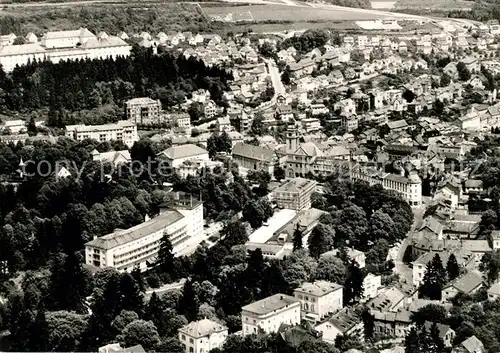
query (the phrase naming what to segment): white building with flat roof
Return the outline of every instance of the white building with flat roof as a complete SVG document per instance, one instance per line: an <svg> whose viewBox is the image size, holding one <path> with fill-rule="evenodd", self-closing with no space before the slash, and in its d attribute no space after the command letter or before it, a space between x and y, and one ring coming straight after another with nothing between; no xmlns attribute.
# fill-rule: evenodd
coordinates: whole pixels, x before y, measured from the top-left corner
<svg viewBox="0 0 500 353"><path fill-rule="evenodd" d="M294 290L294 297L301 301L301 309L303 315L313 318L318 321L330 314L335 313L343 307L343 287L335 283L322 280L311 283L309 282L303 284Z"/></svg>
<svg viewBox="0 0 500 353"><path fill-rule="evenodd" d="M242 309L242 335L244 336L256 333L261 329L266 333L277 332L281 324L295 325L300 323L301 319L301 303L299 299L283 294L276 294L245 306Z"/></svg>
<svg viewBox="0 0 500 353"><path fill-rule="evenodd" d="M128 100L125 104L125 111L127 119L132 121L136 123L159 123L159 116L161 109L161 104L160 100L154 100L148 97L141 97Z"/></svg>
<svg viewBox="0 0 500 353"><path fill-rule="evenodd" d="M182 249L186 241L199 232L200 225L203 221L203 208L202 203L198 202L190 208L170 209L162 212L157 216L140 224L125 230L119 230L101 237L97 237L85 244L85 263L98 268L112 267L121 272L130 272L137 266L143 271L155 263L156 259L164 233L168 234L173 247L173 252L176 253Z"/></svg>
<svg viewBox="0 0 500 353"><path fill-rule="evenodd" d="M221 348L226 340L228 335L228 327L207 319L196 321L194 321L182 327L178 331L178 337L185 348L185 353L207 353L211 350L217 348Z"/></svg>
<svg viewBox="0 0 500 353"><path fill-rule="evenodd" d="M87 139L93 139L99 142L110 141L114 140L121 141L128 147L132 147L135 142L139 140L136 124L131 122L122 120L114 124L94 125L86 125L82 124L78 125L70 125L66 126L66 136L74 139L80 141Z"/></svg>
<svg viewBox="0 0 500 353"><path fill-rule="evenodd" d="M256 230L249 236L249 243L264 243L268 240L281 229L282 229L293 220L297 216L297 212L294 210L286 209L282 209L276 212L275 212L273 216L267 220L267 222L261 227Z"/></svg>

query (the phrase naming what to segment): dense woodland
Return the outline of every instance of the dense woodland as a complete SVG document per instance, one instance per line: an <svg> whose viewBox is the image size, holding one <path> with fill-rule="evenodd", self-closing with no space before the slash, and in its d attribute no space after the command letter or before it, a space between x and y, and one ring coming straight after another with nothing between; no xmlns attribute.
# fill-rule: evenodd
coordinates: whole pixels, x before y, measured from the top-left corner
<svg viewBox="0 0 500 353"><path fill-rule="evenodd" d="M210 91L212 99L219 103L228 81L233 78L226 70L216 67L208 68L203 62L193 58L186 59L181 55L177 57L167 53L157 56L153 55L152 51L136 47L131 57L125 58L98 60L72 61L55 64L48 62L34 62L29 65L16 68L9 76L0 71L0 102L4 110L15 111L35 110L42 108L49 109L48 124L57 126L74 123L67 116L67 112L93 109L104 105L117 104L121 106L125 100L135 97L147 96L160 99L166 108L181 103L194 91L202 88Z"/></svg>
<svg viewBox="0 0 500 353"><path fill-rule="evenodd" d="M161 31L167 32L171 30L176 31L209 32L218 29L222 26L217 23L209 22L200 12L198 7L192 4L173 2L164 2L157 5L144 5L138 7L131 4L119 6L115 6L96 4L87 4L83 6L75 6L59 8L45 7L22 8L18 9L14 8L6 9L4 13L0 18L0 33L4 34L13 33L17 35L25 35L30 32L41 35L48 30L67 30L82 27L86 27L93 32L104 31L109 34L116 34L123 30L129 33L139 33L144 30L156 34Z"/></svg>

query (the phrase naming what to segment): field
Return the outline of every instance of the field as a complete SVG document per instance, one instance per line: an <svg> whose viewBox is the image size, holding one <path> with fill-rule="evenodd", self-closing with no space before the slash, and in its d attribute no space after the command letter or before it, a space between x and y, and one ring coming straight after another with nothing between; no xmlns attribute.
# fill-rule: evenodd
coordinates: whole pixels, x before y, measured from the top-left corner
<svg viewBox="0 0 500 353"><path fill-rule="evenodd" d="M451 10L470 10L474 6L474 2L470 1L454 0L398 0L393 8L398 9L428 9Z"/></svg>
<svg viewBox="0 0 500 353"><path fill-rule="evenodd" d="M366 12L323 7L320 5L315 5L315 7L307 6L289 6L277 4L273 4L233 6L207 6L201 3L202 10L209 18L218 17L226 17L232 14L234 18L240 14L245 14L252 17L255 22L269 21L313 22L338 21L338 20L347 21L376 19L382 16Z"/></svg>

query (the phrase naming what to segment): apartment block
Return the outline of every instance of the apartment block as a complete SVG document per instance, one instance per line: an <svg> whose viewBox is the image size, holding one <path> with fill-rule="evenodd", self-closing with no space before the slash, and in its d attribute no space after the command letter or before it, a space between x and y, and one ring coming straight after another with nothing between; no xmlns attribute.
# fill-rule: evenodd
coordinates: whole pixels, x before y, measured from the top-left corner
<svg viewBox="0 0 500 353"><path fill-rule="evenodd" d="M137 124L155 124L160 123L161 102L147 97L141 97L132 99L125 102L125 111L127 120L132 121Z"/></svg>
<svg viewBox="0 0 500 353"><path fill-rule="evenodd" d="M87 139L92 139L100 142L116 140L121 141L128 147L132 147L135 142L139 140L136 123L121 120L114 124L94 125L86 125L82 124L76 125L70 125L66 126L65 136L80 141Z"/></svg>

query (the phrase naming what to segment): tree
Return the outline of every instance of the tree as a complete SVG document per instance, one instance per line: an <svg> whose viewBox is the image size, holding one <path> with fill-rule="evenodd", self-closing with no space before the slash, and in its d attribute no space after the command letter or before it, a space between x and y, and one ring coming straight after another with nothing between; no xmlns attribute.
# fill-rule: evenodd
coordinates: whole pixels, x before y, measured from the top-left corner
<svg viewBox="0 0 500 353"><path fill-rule="evenodd" d="M419 327L423 325L427 321L441 323L445 322L448 314L446 309L443 306L435 304L429 304L419 309L417 312L416 312L411 315L411 320Z"/></svg>
<svg viewBox="0 0 500 353"><path fill-rule="evenodd" d="M291 67L287 66L281 75L281 79L282 83L286 85L290 85L291 83L291 73L290 68Z"/></svg>
<svg viewBox="0 0 500 353"><path fill-rule="evenodd" d="M36 126L35 119L34 117L31 117L28 124L27 129L27 130L31 137L32 136L36 135L38 131Z"/></svg>
<svg viewBox="0 0 500 353"><path fill-rule="evenodd" d="M411 90L406 89L403 93L402 97L405 99L407 103L412 103L416 96Z"/></svg>
<svg viewBox="0 0 500 353"><path fill-rule="evenodd" d="M218 152L223 152L230 153L232 149L232 142L228 134L225 131L220 134L218 133L213 133L207 141L207 150L209 154L210 158L214 158Z"/></svg>
<svg viewBox="0 0 500 353"><path fill-rule="evenodd" d="M350 304L351 304L359 300L363 295L363 282L364 276L363 272L355 261L351 261L347 269L347 275L344 284L344 302Z"/></svg>
<svg viewBox="0 0 500 353"><path fill-rule="evenodd" d="M31 327L31 334L27 338L30 342L30 351L47 352L51 350L49 343L49 338L50 334L46 316L45 310L43 306L39 306L35 319Z"/></svg>
<svg viewBox="0 0 500 353"><path fill-rule="evenodd" d="M193 283L191 280L187 280L184 285L182 296L179 302L179 312L185 316L189 321L195 320L198 311L199 305L198 299L196 298L196 294L194 290Z"/></svg>
<svg viewBox="0 0 500 353"><path fill-rule="evenodd" d="M498 280L500 273L500 250L495 250L497 251L485 253L481 259L480 268L481 271L485 272L489 283L493 283Z"/></svg>
<svg viewBox="0 0 500 353"><path fill-rule="evenodd" d="M170 337L166 337L168 338L164 338L156 348L157 353L158 352L179 353L184 353L185 351L184 345L176 338Z"/></svg>
<svg viewBox="0 0 500 353"><path fill-rule="evenodd" d="M276 166L273 173L274 177L277 181L280 181L284 179L285 177L285 171L282 167L278 166Z"/></svg>
<svg viewBox="0 0 500 353"><path fill-rule="evenodd" d="M129 273L124 273L121 278L119 286L120 296L120 305L123 310L127 310L134 311L141 315L142 311L143 301L143 296L138 285L133 278Z"/></svg>
<svg viewBox="0 0 500 353"><path fill-rule="evenodd" d="M170 235L165 231L163 234L160 244L160 249L159 247L156 265L161 272L166 273L172 273L173 271L174 256L173 251L173 247L170 239Z"/></svg>
<svg viewBox="0 0 500 353"><path fill-rule="evenodd" d="M459 276L460 274L460 269L456 258L454 254L451 254L447 262L446 268L449 280L453 280Z"/></svg>
<svg viewBox="0 0 500 353"><path fill-rule="evenodd" d="M463 81L468 81L471 77L471 72L463 62L459 62L456 67L457 67L458 75L460 80Z"/></svg>
<svg viewBox="0 0 500 353"><path fill-rule="evenodd" d="M251 125L250 132L251 136L262 136L264 135L266 130L264 124L264 117L262 113L258 112L255 115Z"/></svg>
<svg viewBox="0 0 500 353"><path fill-rule="evenodd" d="M302 248L303 246L303 236L301 231L299 228L299 224L297 224L293 234L293 251L295 251Z"/></svg>
<svg viewBox="0 0 500 353"><path fill-rule="evenodd" d="M87 323L86 316L66 311L56 311L52 312L47 312L46 316L49 332L49 341L50 351L71 352L79 351L80 339L82 334L85 330Z"/></svg>
<svg viewBox="0 0 500 353"><path fill-rule="evenodd" d="M317 280L324 280L340 284L344 283L347 273L347 269L345 265L341 259L335 256L326 256L320 258L315 272L314 278Z"/></svg>
<svg viewBox="0 0 500 353"><path fill-rule="evenodd" d="M134 321L138 320L139 318L138 314L134 311L124 310L122 310L118 316L116 316L112 323L113 328L117 334L121 333L127 325Z"/></svg>
<svg viewBox="0 0 500 353"><path fill-rule="evenodd" d="M268 201L263 199L257 200L251 200L247 202L242 211L243 220L249 222L252 228L256 228L261 227L264 222L271 217L273 213L273 209Z"/></svg>
<svg viewBox="0 0 500 353"><path fill-rule="evenodd" d="M367 216L365 211L360 206L352 205L345 208L340 212L340 216L336 226L336 246L344 246L347 242L354 247L358 247L358 244L364 244L366 241L366 233L368 226Z"/></svg>
<svg viewBox="0 0 500 353"><path fill-rule="evenodd" d="M85 310L84 308L85 292L87 286L85 277L81 267L81 263L73 252L71 252L63 259L62 266L60 260L55 260L51 269L50 287L51 289L51 301L48 303L52 309L59 310L75 310L81 312Z"/></svg>
<svg viewBox="0 0 500 353"><path fill-rule="evenodd" d="M308 240L308 246L309 252L313 258L318 259L322 253L326 252L332 249L333 245L333 241L335 234L335 232L330 226L319 223L313 230Z"/></svg>
<svg viewBox="0 0 500 353"><path fill-rule="evenodd" d="M441 293L443 285L446 283L446 272L442 264L439 254L436 254L432 260L427 266L426 271L424 275L423 281L419 289L419 296L433 300L441 300Z"/></svg>
<svg viewBox="0 0 500 353"><path fill-rule="evenodd" d="M438 327L436 323L432 323L430 331L430 343L431 341L429 352L443 353L445 348L443 340L440 337L440 333Z"/></svg>
<svg viewBox="0 0 500 353"><path fill-rule="evenodd" d="M140 344L146 351L150 351L154 349L161 341L157 329L154 324L150 321L140 320L136 320L126 326L120 336L121 341L125 347L128 347Z"/></svg>
<svg viewBox="0 0 500 353"><path fill-rule="evenodd" d="M447 87L451 82L451 78L447 74L443 73L440 80L440 86L443 87Z"/></svg>
<svg viewBox="0 0 500 353"><path fill-rule="evenodd" d="M268 185L271 180L271 176L266 170L262 170L258 171L250 170L247 174L247 178L249 182L259 184L258 188L259 190L258 194L263 196L267 194L269 192L268 187Z"/></svg>
<svg viewBox="0 0 500 353"><path fill-rule="evenodd" d="M405 353L424 353L421 348L417 331L413 326L405 338L404 345L405 349Z"/></svg>
<svg viewBox="0 0 500 353"><path fill-rule="evenodd" d="M224 224L223 228L220 232L220 236L226 246L230 248L236 245L240 245L245 243L248 239L248 235L244 224L239 219L234 221L230 221Z"/></svg>

